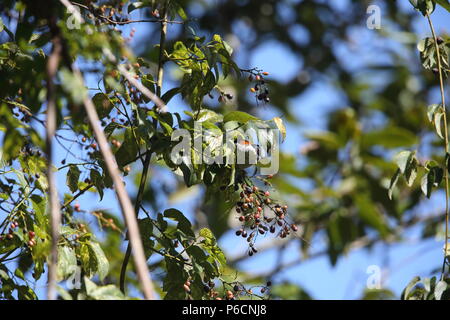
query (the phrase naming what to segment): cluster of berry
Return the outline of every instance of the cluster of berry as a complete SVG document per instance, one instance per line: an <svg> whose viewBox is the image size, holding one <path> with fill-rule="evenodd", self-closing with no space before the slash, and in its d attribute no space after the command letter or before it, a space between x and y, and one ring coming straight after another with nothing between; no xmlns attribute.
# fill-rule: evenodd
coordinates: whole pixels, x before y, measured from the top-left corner
<svg viewBox="0 0 450 320"><path fill-rule="evenodd" d="M242 191L240 194L240 199L236 204L236 212L240 215L238 219L242 223L242 227L236 231L236 235L247 239L249 246L248 256L252 256L257 250L254 245L258 234L265 235L268 233L276 233L278 227L277 237L284 238L289 235L291 231L298 231L297 225L289 223L286 218L288 206L275 203L271 197L269 191L260 190L256 185L251 186L245 183L241 184Z"/></svg>
<svg viewBox="0 0 450 320"><path fill-rule="evenodd" d="M2 235L0 236L0 240L4 240L4 239L8 240L12 240L14 237L14 231L19 225L17 221L12 221L10 225L10 227L7 234L6 235Z"/></svg>
<svg viewBox="0 0 450 320"><path fill-rule="evenodd" d="M258 72L256 75L252 74L249 75L249 81L251 82L256 81L256 84L252 87L250 89L251 92L254 93L258 104L258 101L262 101L269 104L270 100L269 95L269 91L266 83L264 77L265 76L269 75L269 73L267 72Z"/></svg>

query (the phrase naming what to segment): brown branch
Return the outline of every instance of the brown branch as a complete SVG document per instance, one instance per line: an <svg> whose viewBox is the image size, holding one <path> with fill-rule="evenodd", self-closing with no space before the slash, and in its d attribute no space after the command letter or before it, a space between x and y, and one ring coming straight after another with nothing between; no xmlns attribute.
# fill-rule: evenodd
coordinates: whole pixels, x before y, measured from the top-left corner
<svg viewBox="0 0 450 320"><path fill-rule="evenodd" d="M51 227L51 247L50 260L48 266L48 285L47 296L48 300L56 300L57 296L56 287L56 277L58 256L57 253L59 237L59 231L61 220L59 203L54 170L52 163L53 141L56 129L56 102L55 85L53 80L57 72L62 50L61 41L59 35L53 36L53 47L52 52L48 59L46 68L47 76L47 96L46 129L46 145L47 167L48 190L50 207ZM53 24L57 23L53 20Z"/></svg>
<svg viewBox="0 0 450 320"><path fill-rule="evenodd" d="M118 25L125 25L135 23L162 23L179 24L183 24L186 22L182 21L176 21L164 19L150 19L130 20L120 21L114 20L104 15L98 14L97 13L92 11L88 6L75 2L71 2L71 4L87 10L94 15L94 16L105 20L111 24Z"/></svg>
<svg viewBox="0 0 450 320"><path fill-rule="evenodd" d="M138 276L144 295L145 299L154 299L153 286L151 282L143 247L137 222L134 212L133 206L123 183L118 166L103 131L99 125L99 119L94 105L91 99L86 95L83 101L88 118L93 130L108 171L113 181L115 189L128 231L131 245L133 249L133 256ZM82 75L78 69L73 66L73 73L83 82Z"/></svg>
<svg viewBox="0 0 450 320"><path fill-rule="evenodd" d="M61 208L61 209L65 209L67 207L74 201L79 197L85 193L87 191L95 185L92 183L90 184L89 184L85 187L79 190L79 192L70 199L65 202Z"/></svg>

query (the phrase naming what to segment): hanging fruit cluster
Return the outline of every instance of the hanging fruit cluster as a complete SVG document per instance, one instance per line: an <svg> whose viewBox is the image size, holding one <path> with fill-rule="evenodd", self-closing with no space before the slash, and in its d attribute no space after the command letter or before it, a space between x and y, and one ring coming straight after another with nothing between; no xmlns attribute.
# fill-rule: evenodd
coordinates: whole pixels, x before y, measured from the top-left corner
<svg viewBox="0 0 450 320"><path fill-rule="evenodd" d="M287 221L287 214L288 206L279 204L272 199L269 191L260 190L257 186L253 185L248 178L245 183L240 184L241 191L240 194L240 199L236 204L236 211L239 215L238 219L242 224L241 228L236 231L236 236L240 236L246 239L249 244L249 248L248 255L251 256L257 252L255 245L256 240L259 235L263 236L269 233L276 234L277 237L286 238L292 231L297 233L298 229L296 224L291 223Z"/></svg>
<svg viewBox="0 0 450 320"><path fill-rule="evenodd" d="M250 82L256 81L254 82L256 82L254 86L250 88L250 91L255 94L256 99L258 104L259 100L265 103L269 103L270 101L269 94L269 90L264 78L264 76L268 76L270 74L267 72L260 72L262 71L255 69L253 69L248 71L250 74L248 78Z"/></svg>

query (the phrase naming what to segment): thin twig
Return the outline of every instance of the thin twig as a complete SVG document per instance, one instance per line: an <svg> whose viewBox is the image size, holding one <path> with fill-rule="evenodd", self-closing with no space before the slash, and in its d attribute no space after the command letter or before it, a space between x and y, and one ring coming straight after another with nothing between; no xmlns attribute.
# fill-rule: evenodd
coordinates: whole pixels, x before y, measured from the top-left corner
<svg viewBox="0 0 450 320"><path fill-rule="evenodd" d="M135 205L135 214L137 218L139 210L144 192L147 178L150 161L151 156L151 152L146 155L143 165L143 171L141 177L139 188ZM131 249L130 242L128 242L124 259L122 263L119 282L119 286L121 291L125 294L125 282L127 265L128 265L131 253Z"/></svg>
<svg viewBox="0 0 450 320"><path fill-rule="evenodd" d="M442 268L441 279L444 279L446 261L447 257L448 247L448 241L449 237L448 234L449 212L449 177L447 165L447 161L449 156L449 149L448 128L446 112L445 99L444 84L443 79L441 59L440 50L437 37L434 28L432 21L428 13L426 16L429 24L434 41L437 58L437 64L439 75L439 79L441 98L442 105L443 111L444 133L445 137L444 141L445 145L444 169L445 191L446 198L445 203L446 208L445 211L445 235L444 254L444 258Z"/></svg>
<svg viewBox="0 0 450 320"><path fill-rule="evenodd" d="M183 24L186 22L184 21L175 21L164 19L148 19L130 20L120 21L114 20L104 15L98 14L90 10L91 9L87 6L76 2L71 2L73 6L74 5L87 10L97 17L103 19L112 24L117 25L123 25L135 23L160 23L165 22L163 23L178 24Z"/></svg>
<svg viewBox="0 0 450 320"><path fill-rule="evenodd" d="M157 98L161 95L162 86L164 70L163 66L164 62L163 61L164 47L167 29L167 22L161 22L160 51L159 55L158 74L156 95L143 86L142 87L151 94L149 97L155 104L159 110L165 110L166 108L164 102L152 99L151 95ZM146 156L144 160L143 167L139 188L135 205L135 213L137 217L141 206L142 198L145 189L152 153L149 147ZM126 271L131 252L130 243L128 243L124 258L121 269L120 278L120 290L125 293L125 283ZM123 67L122 74L136 87L141 84L128 74ZM166 11L164 7L164 19L166 16ZM135 84L129 80L134 80ZM140 91L147 95L144 91Z"/></svg>

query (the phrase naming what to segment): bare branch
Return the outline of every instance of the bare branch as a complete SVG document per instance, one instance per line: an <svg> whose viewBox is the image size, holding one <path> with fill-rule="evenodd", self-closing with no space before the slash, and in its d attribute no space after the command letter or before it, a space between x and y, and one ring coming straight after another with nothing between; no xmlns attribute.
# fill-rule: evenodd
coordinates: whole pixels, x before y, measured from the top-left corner
<svg viewBox="0 0 450 320"><path fill-rule="evenodd" d="M88 118L93 130L108 171L113 181L118 199L128 230L130 241L133 251L133 256L138 276L145 299L154 299L154 292L148 269L146 260L137 222L132 204L124 185L115 159L102 129L99 124L99 119L94 104L87 95L84 99L84 104ZM83 81L82 75L78 69L73 66L73 73Z"/></svg>
<svg viewBox="0 0 450 320"><path fill-rule="evenodd" d="M48 285L47 296L48 300L55 300L57 296L56 287L56 273L58 257L57 253L59 237L59 231L61 220L60 209L54 171L52 164L53 140L56 129L56 113L55 90L55 85L53 81L57 71L60 60L62 48L60 38L56 35L53 39L53 47L52 52L48 59L47 66L47 84L46 141L47 170L48 188L50 208L51 226L51 249L50 260L48 270Z"/></svg>

